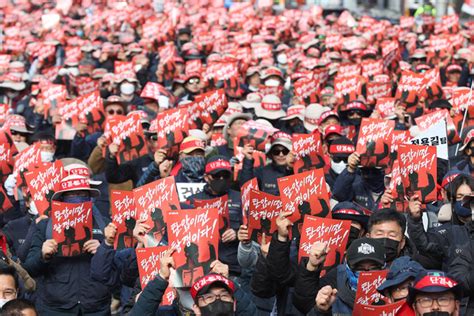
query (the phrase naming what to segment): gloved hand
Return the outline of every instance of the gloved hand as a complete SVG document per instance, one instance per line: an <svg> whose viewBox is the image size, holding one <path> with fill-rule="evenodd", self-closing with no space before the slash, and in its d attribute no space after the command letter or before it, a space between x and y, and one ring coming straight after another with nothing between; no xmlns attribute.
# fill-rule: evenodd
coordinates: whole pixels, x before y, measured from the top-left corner
<svg viewBox="0 0 474 316"><path fill-rule="evenodd" d="M240 160L236 157L235 156L230 159L230 163L231 167L235 167L233 166L237 164L240 163Z"/></svg>
<svg viewBox="0 0 474 316"><path fill-rule="evenodd" d="M14 191L16 186L16 177L12 174L10 174L7 178L4 184L4 187L6 191L7 195L12 196L14 195Z"/></svg>

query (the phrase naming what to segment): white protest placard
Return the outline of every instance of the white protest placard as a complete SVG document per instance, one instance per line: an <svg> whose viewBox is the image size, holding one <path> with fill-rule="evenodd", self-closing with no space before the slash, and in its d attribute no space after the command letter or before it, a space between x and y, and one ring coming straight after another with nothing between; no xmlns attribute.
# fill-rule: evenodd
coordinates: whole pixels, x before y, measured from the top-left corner
<svg viewBox="0 0 474 316"><path fill-rule="evenodd" d="M417 145L423 145L436 146L437 150L437 157L439 158L448 160L448 146L447 135L446 124L445 120L442 120L437 123L433 125L428 129L420 133L414 138L411 141L412 144Z"/></svg>
<svg viewBox="0 0 474 316"><path fill-rule="evenodd" d="M176 188L178 193L179 201L181 202L185 202L189 196L202 192L206 183L176 183Z"/></svg>

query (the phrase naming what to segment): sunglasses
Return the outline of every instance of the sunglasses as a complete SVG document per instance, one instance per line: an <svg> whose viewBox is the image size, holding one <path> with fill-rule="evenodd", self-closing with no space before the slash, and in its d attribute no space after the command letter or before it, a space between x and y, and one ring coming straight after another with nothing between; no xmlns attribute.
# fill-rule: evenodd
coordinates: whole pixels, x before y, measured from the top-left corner
<svg viewBox="0 0 474 316"><path fill-rule="evenodd" d="M213 175L211 175L213 179L222 179L227 180L231 178L231 174L228 172L223 171Z"/></svg>
<svg viewBox="0 0 474 316"><path fill-rule="evenodd" d="M282 153L286 156L289 152L290 151L286 148L278 149L280 148L275 148L271 150L271 154L275 156L277 156L281 154Z"/></svg>
<svg viewBox="0 0 474 316"><path fill-rule="evenodd" d="M197 78L193 78L188 81L190 84L199 84L200 82L201 81Z"/></svg>
<svg viewBox="0 0 474 316"><path fill-rule="evenodd" d="M148 137L149 139L153 141L157 141L158 137L157 135L152 135Z"/></svg>
<svg viewBox="0 0 474 316"><path fill-rule="evenodd" d="M11 130L10 131L11 135L14 136L18 135L26 137L27 135L27 134Z"/></svg>
<svg viewBox="0 0 474 316"><path fill-rule="evenodd" d="M346 163L348 162L348 158L334 157L331 159L336 163L340 163L338 162L344 161Z"/></svg>
<svg viewBox="0 0 474 316"><path fill-rule="evenodd" d="M114 115L114 114L118 115L122 115L124 114L123 110L116 110L110 109L106 112L110 115Z"/></svg>
<svg viewBox="0 0 474 316"><path fill-rule="evenodd" d="M353 110L349 111L347 115L350 117L351 116L356 115L363 116L364 113L362 111L356 110Z"/></svg>

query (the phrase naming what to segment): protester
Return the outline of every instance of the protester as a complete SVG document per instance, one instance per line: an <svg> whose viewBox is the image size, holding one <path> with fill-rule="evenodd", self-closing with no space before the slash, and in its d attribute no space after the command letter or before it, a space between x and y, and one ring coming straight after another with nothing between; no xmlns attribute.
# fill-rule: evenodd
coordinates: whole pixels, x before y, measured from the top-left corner
<svg viewBox="0 0 474 316"><path fill-rule="evenodd" d="M15 316L19 315L26 316L36 316L38 315L34 304L30 301L23 299L15 299L11 301L10 301L5 304L1 310L1 315L4 316Z"/></svg>

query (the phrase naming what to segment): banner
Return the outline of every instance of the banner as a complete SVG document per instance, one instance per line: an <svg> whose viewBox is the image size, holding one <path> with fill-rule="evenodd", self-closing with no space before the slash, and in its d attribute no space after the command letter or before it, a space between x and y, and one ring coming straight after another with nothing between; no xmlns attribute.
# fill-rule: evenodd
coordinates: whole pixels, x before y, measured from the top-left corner
<svg viewBox="0 0 474 316"><path fill-rule="evenodd" d="M427 130L418 134L415 138L411 139L411 144L416 145L435 146L437 150L437 157L443 159L448 160L448 144L446 128L446 124L444 120L442 120L435 124Z"/></svg>
<svg viewBox="0 0 474 316"><path fill-rule="evenodd" d="M203 124L213 125L225 111L227 107L227 99L223 89L219 89L202 94L196 96L194 102L187 107L189 116L188 121L190 129L202 128Z"/></svg>
<svg viewBox="0 0 474 316"><path fill-rule="evenodd" d="M167 221L169 244L171 248L176 250L173 254L177 275L177 279L174 285L176 288L185 287L189 287L199 278L210 272L210 264L218 258L218 243L219 239L218 222L218 209L189 209L184 212L169 212Z"/></svg>
<svg viewBox="0 0 474 316"><path fill-rule="evenodd" d="M0 213L3 213L13 207L13 206L8 196L3 188L3 186L0 186Z"/></svg>
<svg viewBox="0 0 474 316"><path fill-rule="evenodd" d="M378 316L382 315L393 316L397 315L397 313L402 307L406 300L402 300L395 303L384 305L376 306L378 305L354 305L353 316Z"/></svg>
<svg viewBox="0 0 474 316"><path fill-rule="evenodd" d="M249 196L249 200L248 227L250 239L260 244L262 241L263 235L265 233L266 241L270 242L272 235L277 229L276 220L282 209L282 203L279 197L260 191L251 188Z"/></svg>
<svg viewBox="0 0 474 316"><path fill-rule="evenodd" d="M450 115L450 112L446 109L441 109L436 111L435 111L416 118L415 117L415 121L421 132L422 131L426 131L435 124L444 119L447 125L446 125L449 143L450 145L458 143L461 140L457 131L453 120Z"/></svg>
<svg viewBox="0 0 474 316"><path fill-rule="evenodd" d="M351 223L350 221L342 220L337 220L306 215L303 224L301 232L301 240L299 246L298 255L299 263L303 257L308 259L312 245L316 242L327 242L329 250L322 268L323 275L331 269L342 263L348 240Z"/></svg>
<svg viewBox="0 0 474 316"><path fill-rule="evenodd" d="M134 201L133 191L127 191L111 190L110 195L112 222L117 228L117 236L114 242L114 249L134 248L137 242L133 236L133 230L135 227L138 216Z"/></svg>
<svg viewBox="0 0 474 316"><path fill-rule="evenodd" d="M386 167L390 160L390 148L392 133L395 126L395 122L391 120L363 118L361 124L357 143L356 150L360 155L360 164L365 167Z"/></svg>
<svg viewBox="0 0 474 316"><path fill-rule="evenodd" d="M203 192L205 184L207 183L176 183L176 187L179 199L179 202L186 202L189 197L198 193Z"/></svg>
<svg viewBox="0 0 474 316"><path fill-rule="evenodd" d="M56 201L52 201L52 226L53 230L52 235L53 239L58 243L58 250L57 255L67 257L80 255L83 251L84 243L92 239L92 227L93 223L92 210L92 202L78 203L67 203Z"/></svg>

